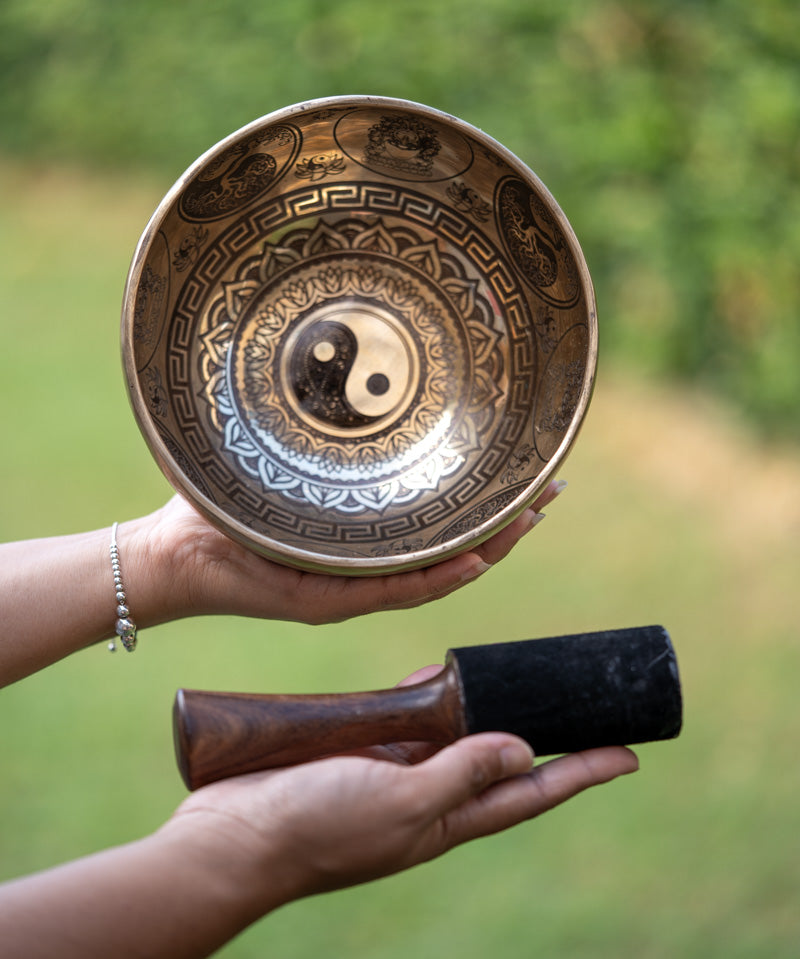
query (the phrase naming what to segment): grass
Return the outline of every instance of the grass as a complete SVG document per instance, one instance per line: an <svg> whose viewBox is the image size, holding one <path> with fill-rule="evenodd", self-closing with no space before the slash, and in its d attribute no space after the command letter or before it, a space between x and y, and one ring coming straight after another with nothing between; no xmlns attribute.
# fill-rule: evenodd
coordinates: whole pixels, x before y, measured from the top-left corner
<svg viewBox="0 0 800 959"><path fill-rule="evenodd" d="M251 928L221 954L232 959L277 955L292 959L320 954L377 959L421 956L587 959L795 959L800 941L800 831L797 682L800 671L796 585L800 580L800 458L796 450L764 448L709 398L642 381L603 362L590 416L563 473L571 485L536 532L476 585L432 606L322 628L222 619L184 621L144 632L132 658L92 648L0 693L0 878L11 877L141 835L159 825L184 794L171 755L170 706L176 687L315 691L382 687L457 645L655 622L668 626L678 650L686 699L685 731L677 741L640 747L642 772L581 797L541 820L453 852L443 859L380 883L294 904ZM5 167L6 198L0 213L0 362L3 496L0 502L0 537L16 539L102 526L160 505L169 492L137 432L125 395L118 354L118 317L123 282L136 239L167 184L86 178L71 172ZM53 623L57 629L59 585L53 585Z"/></svg>

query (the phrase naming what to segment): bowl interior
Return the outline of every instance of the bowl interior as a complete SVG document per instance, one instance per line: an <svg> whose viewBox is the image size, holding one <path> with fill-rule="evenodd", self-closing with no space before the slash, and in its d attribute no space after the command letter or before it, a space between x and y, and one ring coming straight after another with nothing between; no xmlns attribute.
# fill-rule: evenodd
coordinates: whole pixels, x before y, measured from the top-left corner
<svg viewBox="0 0 800 959"><path fill-rule="evenodd" d="M484 538L518 514L545 484L573 441L591 394L596 358L596 322L592 288L579 246L563 214L535 175L500 145L465 123L421 105L379 98L347 97L307 103L267 116L232 135L200 158L166 195L140 240L128 277L122 321L123 354L133 408L151 450L170 481L223 531L266 556L301 567L347 573L371 573L426 564Z"/></svg>

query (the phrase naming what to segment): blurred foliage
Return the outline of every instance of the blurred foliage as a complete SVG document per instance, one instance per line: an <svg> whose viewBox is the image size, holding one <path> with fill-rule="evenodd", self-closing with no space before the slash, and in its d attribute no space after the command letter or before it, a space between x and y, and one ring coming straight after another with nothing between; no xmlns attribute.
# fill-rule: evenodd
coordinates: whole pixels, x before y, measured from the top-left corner
<svg viewBox="0 0 800 959"><path fill-rule="evenodd" d="M798 188L800 104L800 7L791 0L484 0L398 0L386 5L363 0L298 0L258 4L243 0L198 3L152 0L4 0L0 8L0 151L37 161L148 170L172 180L211 144L257 116L301 100L346 93L391 95L424 102L482 127L534 168L564 207L582 243L597 287L604 350L645 371L708 386L730 399L766 434L799 437L800 362L800 192Z"/></svg>

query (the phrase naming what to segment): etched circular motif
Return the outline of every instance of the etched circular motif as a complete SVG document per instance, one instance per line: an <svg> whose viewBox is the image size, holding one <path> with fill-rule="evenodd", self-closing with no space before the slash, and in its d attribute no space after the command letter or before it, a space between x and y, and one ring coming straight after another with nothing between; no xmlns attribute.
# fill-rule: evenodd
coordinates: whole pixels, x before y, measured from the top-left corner
<svg viewBox="0 0 800 959"><path fill-rule="evenodd" d="M256 133L244 140L237 140L203 166L187 184L179 200L181 212L186 219L194 221L209 221L219 219L233 212L237 212L272 186L295 159L301 140L299 132L293 125L277 125L264 131Z"/></svg>
<svg viewBox="0 0 800 959"><path fill-rule="evenodd" d="M363 109L345 114L336 125L334 134L339 147L355 162L376 173L410 181L435 181L448 180L463 173L472 163L472 150L467 140L457 132L430 118L410 115L407 111L393 111L380 109Z"/></svg>
<svg viewBox="0 0 800 959"><path fill-rule="evenodd" d="M508 177L498 184L496 205L501 234L509 253L521 274L543 300L555 306L567 307L575 304L580 294L580 283L573 256L559 227L537 193L526 183L515 177Z"/></svg>

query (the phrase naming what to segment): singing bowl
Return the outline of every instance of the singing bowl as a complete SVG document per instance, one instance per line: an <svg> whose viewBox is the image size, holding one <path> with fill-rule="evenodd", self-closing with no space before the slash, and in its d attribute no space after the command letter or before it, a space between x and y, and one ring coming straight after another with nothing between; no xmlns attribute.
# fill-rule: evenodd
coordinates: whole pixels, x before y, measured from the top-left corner
<svg viewBox="0 0 800 959"><path fill-rule="evenodd" d="M265 557L299 568L345 574L371 574L423 566L474 546L511 521L534 500L566 455L588 407L596 369L597 327L593 287L581 250L567 219L536 175L498 142L459 119L409 101L351 95L312 101L273 112L230 135L199 158L163 198L138 243L127 279L122 316L122 353L132 408L151 452L171 484L224 533Z"/></svg>

